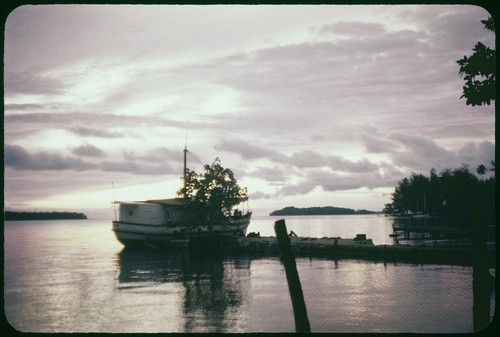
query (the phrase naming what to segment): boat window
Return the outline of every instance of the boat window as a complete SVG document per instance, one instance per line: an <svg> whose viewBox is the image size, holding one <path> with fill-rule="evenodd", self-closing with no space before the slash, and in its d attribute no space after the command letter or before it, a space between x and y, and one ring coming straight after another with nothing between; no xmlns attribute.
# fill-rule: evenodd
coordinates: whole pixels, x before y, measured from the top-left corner
<svg viewBox="0 0 500 337"><path fill-rule="evenodd" d="M126 205L125 208L124 213L125 217L129 218L133 218L135 217L137 213L138 207L134 205Z"/></svg>

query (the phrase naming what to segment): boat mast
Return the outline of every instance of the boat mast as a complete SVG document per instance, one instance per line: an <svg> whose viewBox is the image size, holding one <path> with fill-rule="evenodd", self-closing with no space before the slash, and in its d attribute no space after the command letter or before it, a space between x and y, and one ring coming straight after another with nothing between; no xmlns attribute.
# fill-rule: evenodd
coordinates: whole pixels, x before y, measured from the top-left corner
<svg viewBox="0 0 500 337"><path fill-rule="evenodd" d="M186 183L187 165L187 154L188 150L187 149L187 145L185 145L185 149L183 150L184 156L184 164L183 175L183 179L184 193L184 197L186 197Z"/></svg>

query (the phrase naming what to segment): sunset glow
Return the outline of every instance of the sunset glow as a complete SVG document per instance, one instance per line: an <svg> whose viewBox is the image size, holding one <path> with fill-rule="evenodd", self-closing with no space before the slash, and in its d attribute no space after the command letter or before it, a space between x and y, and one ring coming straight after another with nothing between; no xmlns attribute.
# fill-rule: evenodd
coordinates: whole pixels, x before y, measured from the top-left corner
<svg viewBox="0 0 500 337"><path fill-rule="evenodd" d="M112 200L136 200L173 197L181 184L183 148L186 144L194 156L188 157L189 166L196 171L219 156L223 166L232 169L240 183L249 189L252 209L259 215L284 207L333 206L381 211L398 181L414 172L424 174L467 164L472 170L495 159L495 106L469 107L460 99L463 83L455 61L470 53L477 40L494 47L495 36L480 21L488 18L489 13L477 6L297 6L167 6L29 5L16 8L7 19L5 30L4 95L5 209L35 209L110 210Z"/></svg>

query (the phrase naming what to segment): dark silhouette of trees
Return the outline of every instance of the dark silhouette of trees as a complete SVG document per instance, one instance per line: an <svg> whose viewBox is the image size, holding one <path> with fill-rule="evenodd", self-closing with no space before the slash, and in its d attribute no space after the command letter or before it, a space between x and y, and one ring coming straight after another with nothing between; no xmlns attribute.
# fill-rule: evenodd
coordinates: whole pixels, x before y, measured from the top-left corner
<svg viewBox="0 0 500 337"><path fill-rule="evenodd" d="M441 183L443 194L443 199L446 203L444 209L446 213L442 214L447 216L452 224L461 227L465 227L470 219L467 218L473 213L473 207L477 197L479 182L476 176L465 166L454 170L445 170L441 175Z"/></svg>
<svg viewBox="0 0 500 337"><path fill-rule="evenodd" d="M447 169L437 175L435 169L431 169L429 177L419 174L412 173L410 177L402 179L395 188L394 192L391 197L392 202L385 205L384 213L391 215L412 215L420 213L426 213L430 215L447 217L450 224L456 226L466 226L471 222L470 215L475 213L474 208L479 198L484 205L486 220L492 221L494 217L494 176L487 179L480 179L465 166L453 170ZM486 173L485 165L480 165L481 169L476 172L482 176Z"/></svg>
<svg viewBox="0 0 500 337"><path fill-rule="evenodd" d="M294 216L303 215L342 215L365 214L373 214L377 212L375 212L364 209L354 210L355 209L337 207L331 206L318 207L298 208L293 206L289 206L284 208L280 210L276 210L270 213L271 216L279 216L290 215Z"/></svg>
<svg viewBox="0 0 500 337"><path fill-rule="evenodd" d="M476 172L477 173L482 177L485 175L487 170L485 165L482 164L477 167Z"/></svg>
<svg viewBox="0 0 500 337"><path fill-rule="evenodd" d="M247 197L248 193L246 188L241 188L236 180L232 171L221 166L220 158L216 158L211 165L204 165L204 173L198 174L188 168L186 170L184 186L177 191L177 195L185 200L186 204L186 216L190 218L185 220L194 221L199 224L207 224L211 225L215 223L222 217L230 216L231 208L239 203L242 197Z"/></svg>
<svg viewBox="0 0 500 337"><path fill-rule="evenodd" d="M466 98L466 104L474 106L486 104L490 105L491 101L495 99L495 50L485 46L482 42L478 42L473 49L473 54L468 57L466 55L461 59L456 61L460 67L459 72L460 76L464 78L465 84L463 87L463 94L460 98ZM485 25L485 29L495 32L493 19L490 17L486 20L480 21Z"/></svg>
<svg viewBox="0 0 500 337"><path fill-rule="evenodd" d="M495 224L494 191L494 177L486 180L482 179L486 173L485 165L480 165L476 171L482 178L480 182L466 169L445 172L442 178L446 193L446 207L451 224L471 227L472 248L474 257L473 272L473 323L475 332L484 329L490 322L490 313L489 292L490 284L487 260L488 255L486 224ZM465 84L463 88L463 94L460 98L466 98L466 104L474 106L486 104L490 105L491 101L495 99L495 50L491 49L478 41L470 57L465 56L461 59L456 61L460 67L459 72L460 76L464 76ZM493 19L481 20L487 30L495 31ZM495 163L491 161L493 172Z"/></svg>
<svg viewBox="0 0 500 337"><path fill-rule="evenodd" d="M414 214L420 212L427 212L427 197L434 198L431 194L430 179L420 174L411 173L410 178L405 178L401 180L392 195L392 203L385 205L384 212L388 214L396 214L400 215L409 214Z"/></svg>
<svg viewBox="0 0 500 337"><path fill-rule="evenodd" d="M4 220L9 221L37 220L62 220L87 219L87 217L84 213L72 212L26 212L8 211L4 211Z"/></svg>

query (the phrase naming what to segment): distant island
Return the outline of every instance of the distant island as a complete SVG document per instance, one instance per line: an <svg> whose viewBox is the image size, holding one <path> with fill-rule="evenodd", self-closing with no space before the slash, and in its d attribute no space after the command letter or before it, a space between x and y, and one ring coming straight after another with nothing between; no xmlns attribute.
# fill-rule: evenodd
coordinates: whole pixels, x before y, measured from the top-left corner
<svg viewBox="0 0 500 337"><path fill-rule="evenodd" d="M8 211L4 211L4 219L7 221L37 220L64 220L83 219L87 219L87 217L84 213L70 212L26 212Z"/></svg>
<svg viewBox="0 0 500 337"><path fill-rule="evenodd" d="M277 210L270 213L271 216L297 215L344 215L367 214L375 214L378 212L369 211L364 209L358 210L329 206L321 207L298 208L291 206L290 207L286 207L280 210Z"/></svg>

